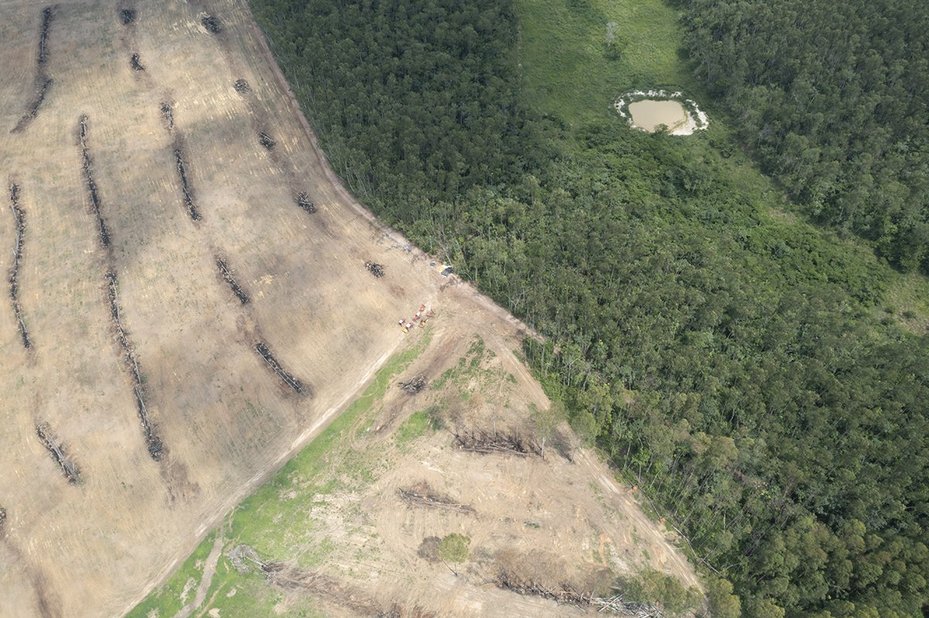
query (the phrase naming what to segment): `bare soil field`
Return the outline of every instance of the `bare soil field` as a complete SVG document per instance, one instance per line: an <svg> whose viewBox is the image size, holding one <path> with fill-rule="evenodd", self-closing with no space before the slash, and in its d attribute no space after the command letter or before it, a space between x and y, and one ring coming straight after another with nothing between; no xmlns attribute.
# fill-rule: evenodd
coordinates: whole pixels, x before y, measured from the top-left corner
<svg viewBox="0 0 929 618"><path fill-rule="evenodd" d="M503 385L480 380L412 396L395 387L375 409L384 415L357 442L375 453L383 440L394 444L365 487L345 489L321 518L339 548L317 575L364 590L372 605L394 600L445 614L509 607L517 614L574 610L481 583L498 557L475 563L465 575L415 556L425 534L459 528L490 555L508 548L518 557L536 551L589 577L595 564L621 571L649 565L695 585L693 570L592 456L481 454L456 448L451 431L496 431L497 422L515 427L549 404L539 386L513 353L523 332L513 318L465 285L453 285L400 236L382 227L347 194L320 154L243 2L63 1L48 6L19 0L0 0L0 201L0 270L7 275L0 325L0 616L113 616L126 612L168 577L234 506L256 489L365 389L381 366L430 332L428 346L415 362L431 380L453 366L478 336L496 356L478 364L514 378ZM448 416L446 426L399 447L392 436L415 409L415 398L432 399ZM467 502L475 514L412 506L397 493L421 482ZM340 501L365 505L365 530L379 530L373 558L358 555L364 536L350 536L353 509L339 507ZM411 318L422 304L435 309L428 328L406 332L396 321ZM358 613L358 608L323 599L334 613ZM208 587L189 596L199 606L210 600ZM306 547L297 542L289 548L295 560ZM383 276L375 276L365 262L380 265Z"/></svg>

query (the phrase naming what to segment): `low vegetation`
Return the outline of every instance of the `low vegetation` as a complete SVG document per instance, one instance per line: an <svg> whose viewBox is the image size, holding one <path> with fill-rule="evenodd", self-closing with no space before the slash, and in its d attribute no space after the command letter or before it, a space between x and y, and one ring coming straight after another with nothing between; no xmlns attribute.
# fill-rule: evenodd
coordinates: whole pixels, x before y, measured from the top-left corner
<svg viewBox="0 0 929 618"><path fill-rule="evenodd" d="M326 538L316 538L312 524L307 517L313 506L344 485L369 482L372 463L361 453L355 452L346 436L354 433L402 370L424 350L430 339L428 331L415 345L391 358L379 371L370 385L326 430L290 461L268 482L234 511L220 533L227 535L226 550L241 547L271 564L295 564L304 569L318 565L331 551L331 544ZM247 616L270 615L277 598L275 591L267 586L260 572L236 567L237 557L225 550L209 586L208 596L225 613ZM191 600L202 576L202 565L215 541L215 533L207 537L173 577L127 615L131 617L145 618L156 611L159 616L173 616L183 604ZM302 599L294 610L310 611L312 604L309 599Z"/></svg>
<svg viewBox="0 0 929 618"><path fill-rule="evenodd" d="M903 308L895 302L903 280L862 242L848 241L796 218L782 193L742 155L719 112L708 131L684 139L631 131L610 107L617 94L639 88L680 87L713 113L713 102L678 57L677 12L658 0L611 2L604 0L429 1L412 5L283 0L257 0L254 9L340 175L374 209L548 337L546 343L527 343L527 355L584 436L598 444L687 538L696 558L713 576L711 601L722 616L742 610L748 615L919 615L929 591L927 456L929 358L916 304Z"/></svg>
<svg viewBox="0 0 929 618"><path fill-rule="evenodd" d="M467 536L457 533L450 533L441 539L438 545L437 551L438 557L447 562L460 563L464 562L468 559L470 540Z"/></svg>

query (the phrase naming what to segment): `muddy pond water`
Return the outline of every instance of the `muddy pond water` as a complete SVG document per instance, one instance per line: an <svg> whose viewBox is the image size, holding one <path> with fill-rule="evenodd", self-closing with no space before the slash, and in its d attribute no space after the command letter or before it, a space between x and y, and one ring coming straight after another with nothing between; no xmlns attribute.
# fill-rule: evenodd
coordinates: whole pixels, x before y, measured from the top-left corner
<svg viewBox="0 0 929 618"><path fill-rule="evenodd" d="M689 123L690 117L687 111L679 101L673 100L655 100L648 99L630 103L628 107L633 126L652 133L657 130L659 126L665 126L669 132L674 133L686 127Z"/></svg>

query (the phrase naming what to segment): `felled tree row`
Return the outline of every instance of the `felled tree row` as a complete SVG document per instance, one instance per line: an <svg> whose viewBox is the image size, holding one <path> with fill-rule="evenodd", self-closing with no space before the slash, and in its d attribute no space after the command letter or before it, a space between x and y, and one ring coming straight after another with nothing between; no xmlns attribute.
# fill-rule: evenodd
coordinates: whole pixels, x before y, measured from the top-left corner
<svg viewBox="0 0 929 618"><path fill-rule="evenodd" d="M145 402L144 386L139 362L122 321L118 297L118 278L115 270L109 270L105 275L112 322L116 333L116 338L122 350L124 363L129 371L133 386L133 391L136 402L138 415L143 429L143 433L150 456L157 461L161 460L164 454L164 445L157 433L149 416Z"/></svg>
<svg viewBox="0 0 929 618"><path fill-rule="evenodd" d="M88 119L86 115L81 115L79 123L79 134L82 159L82 171L85 181L85 185L89 195L98 230L98 238L104 249L109 249L111 241L109 231L101 211L101 202L96 182L94 177L93 162L87 142L88 134Z"/></svg>
<svg viewBox="0 0 929 618"><path fill-rule="evenodd" d="M299 394L305 394L307 389L303 383L297 378L285 370L273 355L265 342L259 342L254 345L256 351L262 358L268 366L286 385Z"/></svg>
<svg viewBox="0 0 929 618"><path fill-rule="evenodd" d="M186 164L184 160L181 147L180 142L176 142L174 150L175 164L176 170L181 183L184 202L187 213L193 221L199 221L202 217L197 209L193 199L192 190L188 176Z"/></svg>
<svg viewBox="0 0 929 618"><path fill-rule="evenodd" d="M242 305L249 303L250 299L247 293L243 290L234 277L225 260L217 257L215 261L221 276L228 285L236 297Z"/></svg>
<svg viewBox="0 0 929 618"><path fill-rule="evenodd" d="M23 318L23 313L19 298L19 273L21 266L26 225L25 220L25 214L19 203L19 188L15 183L11 183L10 190L11 209L13 213L15 226L15 241L13 255L13 261L9 276L9 293L15 318L18 326L23 346L28 349L31 347L31 340Z"/></svg>
<svg viewBox="0 0 929 618"><path fill-rule="evenodd" d="M64 445L57 440L50 426L47 422L36 423L35 429L36 434L40 442L49 453L67 480L71 484L77 484L81 482L81 476L79 468L67 454Z"/></svg>
<svg viewBox="0 0 929 618"><path fill-rule="evenodd" d="M105 277L109 310L117 341L122 351L123 359L129 373L138 415L149 455L156 461L160 461L165 453L165 447L149 416L145 401L144 383L139 363L123 323L118 298L118 276L113 261L111 250L111 237L102 213L102 203L93 172L93 163L88 144L89 130L89 123L86 115L81 115L79 125L79 132L83 174L98 228L98 237L102 247L105 251L108 265Z"/></svg>
<svg viewBox="0 0 929 618"><path fill-rule="evenodd" d="M37 66L35 82L35 95L28 105L26 112L11 132L15 133L21 131L37 116L39 109L44 101L53 81L47 74L46 66L48 62L48 41L50 28L54 13L53 8L49 6L42 10L42 19L39 36L37 56Z"/></svg>

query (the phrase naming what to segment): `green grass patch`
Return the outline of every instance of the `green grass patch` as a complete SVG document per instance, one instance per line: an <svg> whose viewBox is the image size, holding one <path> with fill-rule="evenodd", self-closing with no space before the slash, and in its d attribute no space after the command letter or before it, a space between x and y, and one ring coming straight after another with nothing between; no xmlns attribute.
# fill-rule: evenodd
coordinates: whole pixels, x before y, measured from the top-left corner
<svg viewBox="0 0 929 618"><path fill-rule="evenodd" d="M398 429L395 435L395 441L398 446L404 446L416 439L424 435L428 431L435 429L436 410L437 406L432 406L428 408L416 411L405 420Z"/></svg>
<svg viewBox="0 0 929 618"><path fill-rule="evenodd" d="M294 457L276 474L236 508L232 515L224 551L238 544L250 545L266 560L296 561L301 567L310 568L323 563L335 548L331 540L321 535L314 527L311 512L332 494L353 484L369 484L374 477L375 455L354 450L347 440L376 408L396 376L404 370L423 352L432 337L428 328L416 344L389 359L362 394L317 437ZM260 574L238 574L224 554L220 559L207 596L208 602L198 612L217 607L223 616L274 616L273 608L282 598L278 591L268 586ZM128 614L131 618L145 618L155 611L161 617L173 616L182 606L181 593L189 580L194 579L186 600L192 600L200 581L201 568L196 565L208 555L215 538L215 532L207 537L171 578ZM320 615L309 600L288 604L287 616Z"/></svg>
<svg viewBox="0 0 929 618"><path fill-rule="evenodd" d="M678 58L678 43L681 39L677 11L661 0L516 0L520 23L520 58L528 103L539 112L556 116L570 125L589 122L614 113L611 105L620 94L631 89L665 87L693 90L697 86ZM607 28L613 23L619 56L612 60L607 50Z"/></svg>
<svg viewBox="0 0 929 618"><path fill-rule="evenodd" d="M460 563L468 560L469 552L470 538L464 535L457 533L452 533L445 536L440 542L438 548L438 556L443 560L447 562Z"/></svg>
<svg viewBox="0 0 929 618"><path fill-rule="evenodd" d="M487 355L493 355L493 352L486 349L483 339L478 336L473 339L468 349L455 365L441 374L430 386L433 390L440 390L450 383L462 390L470 380L481 372L481 364Z"/></svg>
<svg viewBox="0 0 929 618"><path fill-rule="evenodd" d="M202 574L203 563L209 554L215 539L215 532L208 535L181 566L168 582L151 594L127 616L144 618L153 610L157 611L159 616L173 616L182 608L185 603L191 601L195 596ZM188 593L182 598L186 585Z"/></svg>

